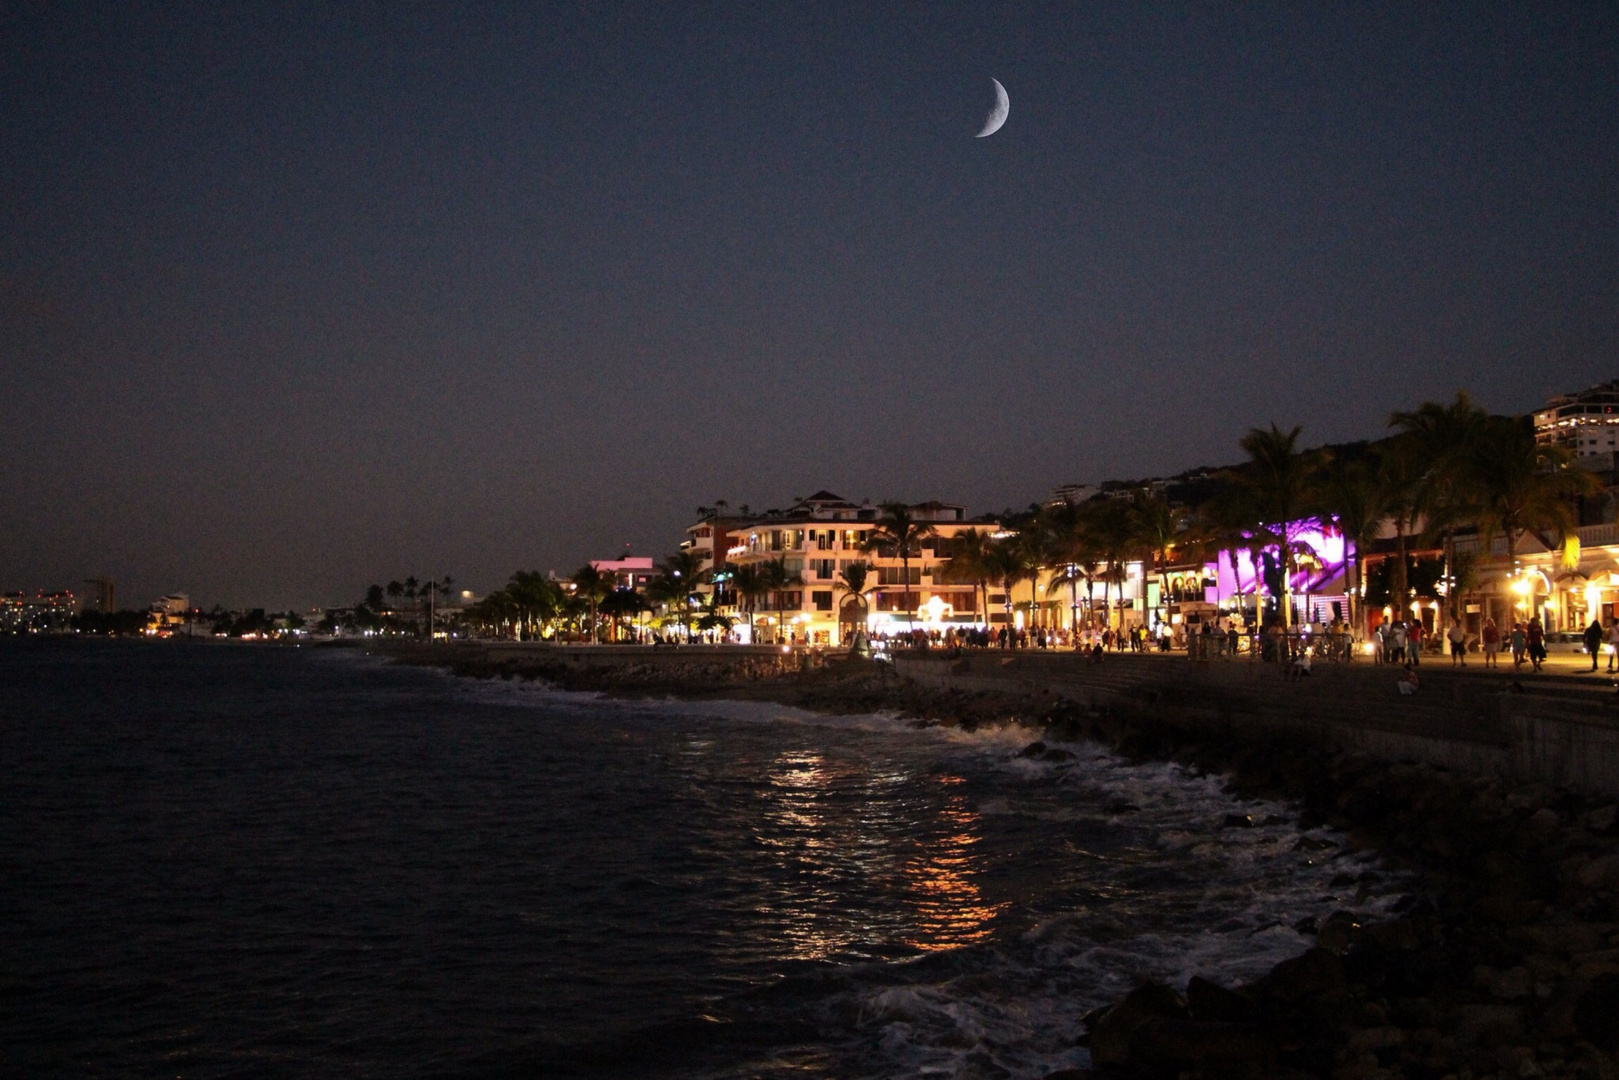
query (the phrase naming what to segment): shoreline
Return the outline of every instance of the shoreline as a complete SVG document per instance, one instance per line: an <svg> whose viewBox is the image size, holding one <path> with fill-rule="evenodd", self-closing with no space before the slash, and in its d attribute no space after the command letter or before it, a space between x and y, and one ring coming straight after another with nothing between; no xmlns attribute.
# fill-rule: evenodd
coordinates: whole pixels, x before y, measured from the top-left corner
<svg viewBox="0 0 1619 1080"><path fill-rule="evenodd" d="M1549 1077L1619 1078L1619 808L1612 799L1344 751L1209 728L1176 715L1177 703L1153 699L1127 706L1086 705L1009 685L968 690L924 686L872 661L816 660L764 650L720 660L689 652L672 665L657 655L626 653L581 666L546 651L389 644L366 651L471 678L542 679L559 687L625 697L772 701L829 714L887 711L922 722L961 726L1016 725L1030 731L1030 755L1044 751L1043 740L1092 741L1133 761L1166 761L1225 778L1233 798L1277 797L1298 808L1302 826L1333 826L1345 835L1344 853L1377 851L1388 870L1411 874L1417 892L1401 901L1396 919L1362 927L1345 911L1301 932L1316 935L1316 946L1246 987L1143 987L1086 1018L1093 1067L1052 1074L1057 1077L1326 1077L1341 1080Z"/></svg>

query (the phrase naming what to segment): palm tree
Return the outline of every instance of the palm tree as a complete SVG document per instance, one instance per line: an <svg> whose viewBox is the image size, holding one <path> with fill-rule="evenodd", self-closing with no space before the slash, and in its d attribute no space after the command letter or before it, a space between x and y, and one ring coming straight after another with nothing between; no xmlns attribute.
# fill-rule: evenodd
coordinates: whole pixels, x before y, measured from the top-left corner
<svg viewBox="0 0 1619 1080"><path fill-rule="evenodd" d="M501 589L491 593L472 606L466 613L467 621L473 625L492 630L498 635L502 635L510 628L514 633L520 614L509 590Z"/></svg>
<svg viewBox="0 0 1619 1080"><path fill-rule="evenodd" d="M564 595L559 585L537 571L517 571L506 588L517 608L519 623L519 639L527 632L528 637L534 637L555 621L563 607Z"/></svg>
<svg viewBox="0 0 1619 1080"><path fill-rule="evenodd" d="M1241 601L1243 589L1239 557L1247 553L1254 572L1255 622L1260 618L1262 576L1259 572L1259 553L1268 534L1258 528L1259 511L1255 508L1251 490L1238 479L1237 473L1228 471L1221 476L1222 485L1214 496L1199 506L1196 528L1200 543L1212 551L1217 564L1219 554L1226 554L1231 567L1239 608L1245 608Z"/></svg>
<svg viewBox="0 0 1619 1080"><path fill-rule="evenodd" d="M1239 442L1250 458L1240 476L1240 482L1249 489L1258 518L1255 524L1273 531L1283 574L1282 623L1284 630L1291 627L1291 581L1296 565L1295 532L1300 522L1307 518L1313 498L1313 487L1320 455L1299 452L1297 442L1303 427L1297 426L1285 432L1272 422L1269 429L1252 428Z"/></svg>
<svg viewBox="0 0 1619 1080"><path fill-rule="evenodd" d="M1043 611L1038 588L1038 579L1041 572L1065 562L1066 548L1060 530L1065 524L1057 507L1050 507L1036 503L1029 506L1027 512L1014 518L1008 515L1034 571L1028 578L1031 591L1029 610L1031 628L1036 625L1037 615ZM1037 621L1044 623L1043 617Z"/></svg>
<svg viewBox="0 0 1619 1080"><path fill-rule="evenodd" d="M959 584L970 584L974 586L975 596L982 595L983 603L978 609L983 612L986 628L988 624L988 587L989 575L985 565L989 533L975 529L967 529L950 538L945 547L946 562L935 568L933 580Z"/></svg>
<svg viewBox="0 0 1619 1080"><path fill-rule="evenodd" d="M774 594L775 606L778 615L777 628L777 645L785 640L784 630L785 592L790 586L802 583L798 572L789 572L786 567L785 556L758 564L761 588Z"/></svg>
<svg viewBox="0 0 1619 1080"><path fill-rule="evenodd" d="M1479 438L1488 420L1488 414L1472 402L1466 392L1459 392L1450 406L1428 401L1413 411L1391 413L1389 425L1400 429L1406 439L1414 445L1425 469L1419 484L1423 515L1427 523L1425 535L1438 535L1442 541L1447 601L1443 617L1446 623L1459 616L1455 605L1460 594L1455 578L1455 532L1458 525L1477 517L1469 503L1470 489L1459 480L1469 448Z"/></svg>
<svg viewBox="0 0 1619 1080"><path fill-rule="evenodd" d="M1168 599L1167 569L1170 552L1180 540L1184 516L1161 495L1143 487L1132 497L1130 505L1130 522L1135 541L1145 555L1144 578L1150 569L1157 568L1160 578L1160 605L1167 605Z"/></svg>
<svg viewBox="0 0 1619 1080"><path fill-rule="evenodd" d="M868 533L862 546L868 551L894 552L902 563L903 587L908 625L914 626L914 609L910 602L911 584L908 571L909 562L919 541L936 533L934 526L916 519L909 506L901 502L891 501L883 504L875 528Z"/></svg>
<svg viewBox="0 0 1619 1080"><path fill-rule="evenodd" d="M1345 571L1349 626L1358 628L1356 604L1363 585L1363 552L1374 542L1386 515L1387 507L1376 458L1345 463L1342 459L1329 459L1318 493L1318 512L1324 523L1330 523L1341 533L1346 546Z"/></svg>
<svg viewBox="0 0 1619 1080"><path fill-rule="evenodd" d="M736 620L721 610L720 597L719 592L713 592L700 606L700 614L696 622L696 628L703 632L718 630L722 632L728 631Z"/></svg>
<svg viewBox="0 0 1619 1080"><path fill-rule="evenodd" d="M514 626L519 640L526 636L533 637L554 621L561 610L563 595L559 586L544 575L534 571L517 571L512 577L505 590L512 602L515 617Z"/></svg>
<svg viewBox="0 0 1619 1080"><path fill-rule="evenodd" d="M865 626L867 614L869 610L866 597L872 591L873 585L869 584L870 570L869 564L863 561L853 561L840 570L834 582L834 592L846 594L855 600L860 617L852 644L858 643L859 637ZM840 614L843 606L839 605Z"/></svg>
<svg viewBox="0 0 1619 1080"><path fill-rule="evenodd" d="M666 613L662 624L666 629L671 621L679 621L680 617L676 610L689 601L690 594L684 580L665 572L661 573L648 583L646 589L647 598L656 606L661 607Z"/></svg>
<svg viewBox="0 0 1619 1080"><path fill-rule="evenodd" d="M612 590L600 601L599 612L611 620L613 641L621 640L621 625L620 620L624 617L632 617L645 609L645 602L641 594L631 588L619 587Z"/></svg>
<svg viewBox="0 0 1619 1080"><path fill-rule="evenodd" d="M574 572L571 579L576 588L575 595L588 604L590 617L589 630L590 638L593 643L599 643L600 639L598 615L599 606L602 600L610 594L615 584L615 576L603 572L594 566L588 563Z"/></svg>
<svg viewBox="0 0 1619 1080"><path fill-rule="evenodd" d="M1088 527L1088 520L1082 505L1066 499L1045 509L1044 519L1049 551L1057 566L1046 593L1053 595L1066 584L1070 597L1070 633L1077 649L1079 637L1079 609L1078 586L1081 579L1086 582L1088 600L1096 563L1093 540Z"/></svg>
<svg viewBox="0 0 1619 1080"><path fill-rule="evenodd" d="M742 564L727 564L727 586L736 596L739 610L743 612L749 627L751 641L753 624L752 615L756 607L756 601L768 591L761 584L759 572L755 564Z"/></svg>
<svg viewBox="0 0 1619 1080"><path fill-rule="evenodd" d="M660 565L661 574L666 583L665 591L681 607L681 620L687 639L691 638L692 596L707 579L710 572L703 568L704 558L691 549L683 549L663 559Z"/></svg>
<svg viewBox="0 0 1619 1080"><path fill-rule="evenodd" d="M1026 546L1014 535L990 541L985 554L985 567L993 580L1000 582L1005 591L1004 602L1006 613L1007 647L1015 647L1012 591L1019 581L1033 578L1037 572Z"/></svg>
<svg viewBox="0 0 1619 1080"><path fill-rule="evenodd" d="M584 632L585 619L590 616L590 607L585 599L577 595L564 592L561 596L556 617L556 623L570 627L576 635Z"/></svg>
<svg viewBox="0 0 1619 1080"><path fill-rule="evenodd" d="M1529 417L1490 417L1462 461L1458 475L1472 493L1484 551L1497 535L1506 539L1509 570L1516 572L1517 548L1524 533L1532 532L1550 550L1575 527L1574 497L1596 493L1602 486L1594 475L1574 467L1572 454L1564 447L1537 445Z"/></svg>
<svg viewBox="0 0 1619 1080"><path fill-rule="evenodd" d="M1402 620L1409 617L1410 591L1408 581L1408 541L1427 504L1420 450L1414 441L1401 438L1387 445L1379 455L1379 477L1387 513L1395 529L1396 559L1391 585L1391 600L1395 616Z"/></svg>
<svg viewBox="0 0 1619 1080"><path fill-rule="evenodd" d="M1119 499L1103 498L1087 503L1087 527L1100 570L1099 574L1104 586L1105 625L1111 626L1113 608L1110 588L1115 584L1119 586L1121 599L1127 564L1134 547L1128 504Z"/></svg>

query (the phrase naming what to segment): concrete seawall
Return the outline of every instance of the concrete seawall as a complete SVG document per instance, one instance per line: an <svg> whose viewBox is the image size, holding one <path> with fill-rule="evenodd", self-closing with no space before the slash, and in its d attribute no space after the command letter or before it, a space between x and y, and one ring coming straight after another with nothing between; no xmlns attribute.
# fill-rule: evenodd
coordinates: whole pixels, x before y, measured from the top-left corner
<svg viewBox="0 0 1619 1080"><path fill-rule="evenodd" d="M1182 656L1112 654L1097 664L1070 653L1031 651L1017 653L975 652L953 658L941 653L900 654L895 667L904 677L937 689L1014 694L1064 700L1105 710L1135 712L1219 738L1319 745L1389 760L1420 761L1471 774L1495 775L1595 794L1619 795L1619 694L1607 683L1545 676L1457 672L1433 663L1422 669L1422 691L1410 697L1397 693L1397 668L1367 664L1319 665L1308 678L1288 681L1277 667L1243 660L1195 663Z"/></svg>

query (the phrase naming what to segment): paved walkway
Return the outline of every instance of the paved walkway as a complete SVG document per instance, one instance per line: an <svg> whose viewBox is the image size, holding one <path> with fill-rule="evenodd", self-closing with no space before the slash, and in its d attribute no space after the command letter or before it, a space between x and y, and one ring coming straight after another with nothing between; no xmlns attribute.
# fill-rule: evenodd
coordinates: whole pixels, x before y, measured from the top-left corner
<svg viewBox="0 0 1619 1080"><path fill-rule="evenodd" d="M1598 658L1598 671L1592 674L1590 656L1582 654L1553 653L1543 662L1540 674L1573 678L1582 677L1584 681L1612 683L1619 675L1608 675L1608 658L1605 654ZM1425 671L1441 669L1493 675L1498 672L1520 677L1536 677L1536 673L1528 662L1515 669L1509 654L1502 656L1494 669L1485 668L1482 655L1468 654L1465 667L1453 665L1450 657L1424 654L1421 667Z"/></svg>
<svg viewBox="0 0 1619 1080"><path fill-rule="evenodd" d="M1486 668L1482 654L1468 653L1465 665L1454 665L1450 656L1424 652L1419 669L1424 676L1444 672L1485 678L1546 679L1551 681L1608 687L1619 684L1619 674L1608 674L1608 656L1604 653L1599 659L1597 672L1591 673L1589 656L1582 653L1553 653L1543 662L1541 671L1537 673L1528 662L1515 669L1509 653L1501 655L1495 668ZM1186 658L1185 649L1166 652L1151 650L1144 653L1108 652L1107 656ZM1369 657L1358 656L1350 663L1353 667L1375 670L1381 667L1396 676L1400 666L1392 664L1375 665ZM1018 650L1019 655L1039 655L1043 653L1072 653L1067 649L1043 650ZM1317 660L1317 668L1339 666L1339 662ZM1251 654L1242 654L1237 662L1258 663ZM979 650L987 654L997 654L997 649Z"/></svg>

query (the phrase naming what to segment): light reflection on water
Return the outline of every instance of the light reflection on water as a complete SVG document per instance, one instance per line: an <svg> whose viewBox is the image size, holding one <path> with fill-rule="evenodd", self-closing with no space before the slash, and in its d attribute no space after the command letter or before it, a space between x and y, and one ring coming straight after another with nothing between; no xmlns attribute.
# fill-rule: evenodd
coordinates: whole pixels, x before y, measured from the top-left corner
<svg viewBox="0 0 1619 1080"><path fill-rule="evenodd" d="M777 896L770 911L779 921L786 954L796 960L823 960L842 953L888 952L898 945L925 952L956 948L987 939L992 921L1006 905L986 901L976 880L983 868L973 856L981 838L980 819L963 793L949 791L944 800L919 800L905 793L918 778L905 769L868 770L851 761L830 761L814 750L795 749L782 752L772 762L760 793L765 809L756 839L776 857L783 879L801 886ZM901 901L882 912L850 910L845 884L853 880ZM961 777L947 774L930 779L946 790L964 783Z"/></svg>
<svg viewBox="0 0 1619 1080"><path fill-rule="evenodd" d="M990 923L1006 905L986 902L976 881L981 869L973 860L974 848L981 840L979 815L972 810L962 794L954 792L937 816L942 826L956 830L948 835L934 838L922 854L907 861L906 873L916 906L916 932L905 941L922 951L939 951L985 940L991 934ZM946 775L936 778L941 785L956 786L966 782L960 776Z"/></svg>

